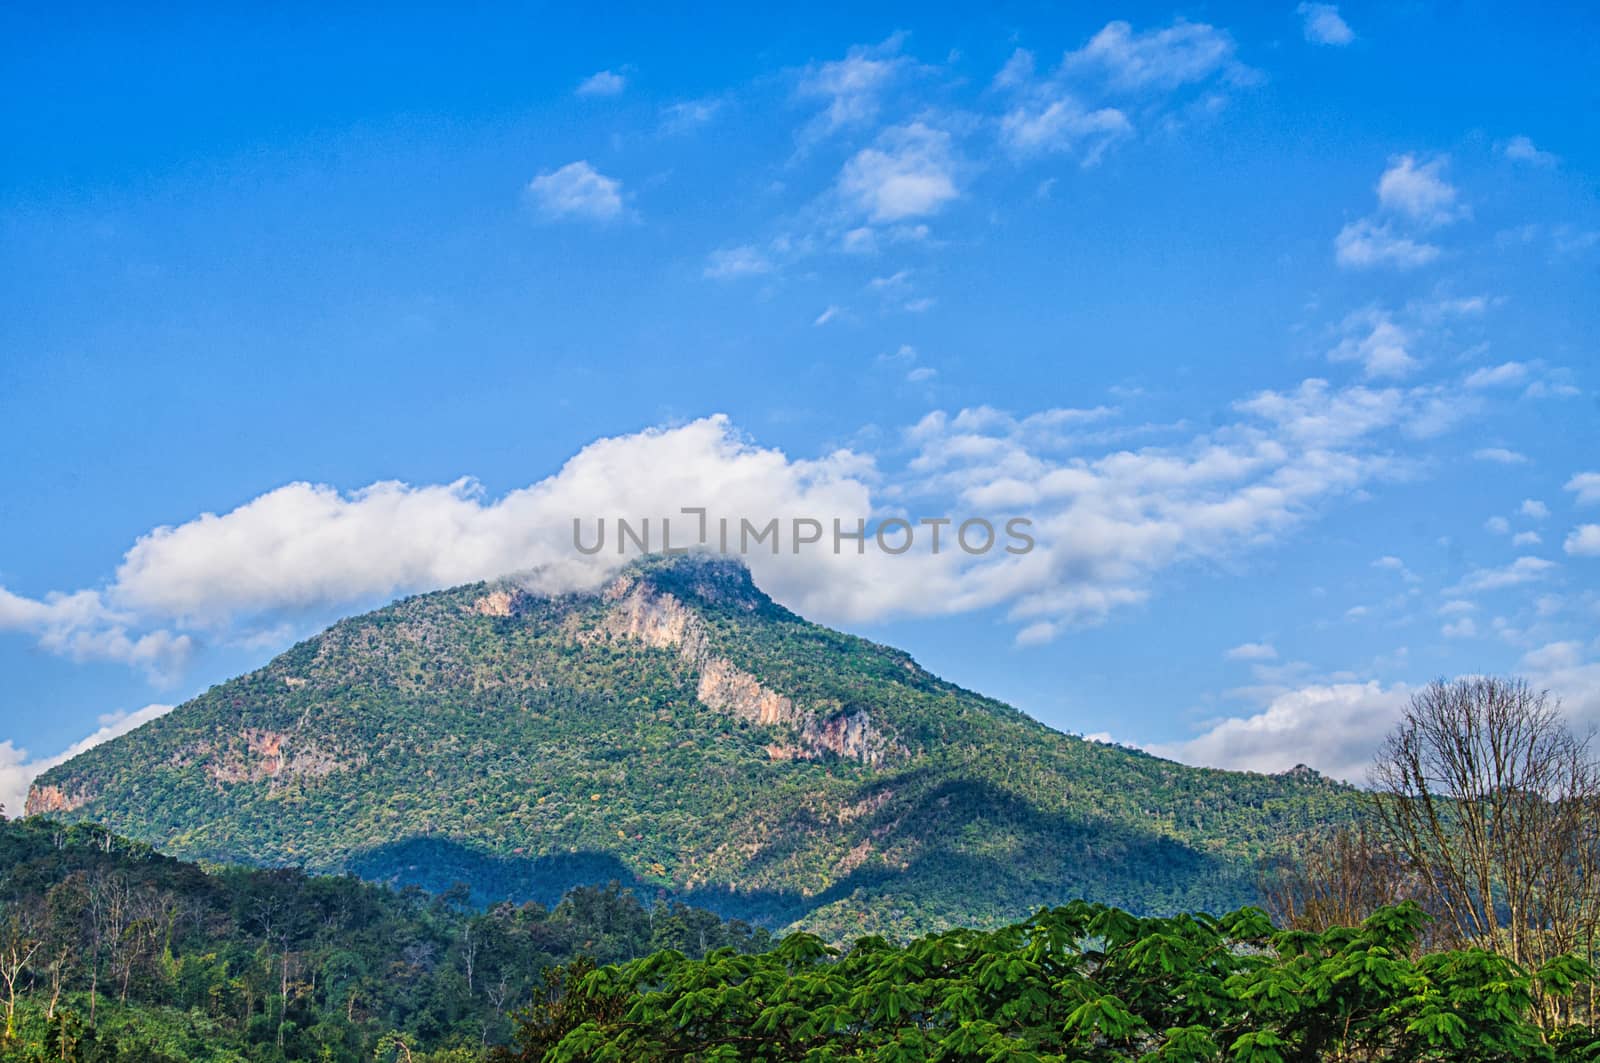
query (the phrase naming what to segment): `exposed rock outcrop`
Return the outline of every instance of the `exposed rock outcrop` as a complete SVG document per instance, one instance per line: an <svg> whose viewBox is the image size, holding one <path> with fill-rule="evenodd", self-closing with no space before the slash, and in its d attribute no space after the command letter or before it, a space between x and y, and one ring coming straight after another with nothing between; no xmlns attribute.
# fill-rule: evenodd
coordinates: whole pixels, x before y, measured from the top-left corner
<svg viewBox="0 0 1600 1063"><path fill-rule="evenodd" d="M321 778L364 762L364 756L346 757L334 751L325 750L313 742L296 743L294 736L284 732L247 728L240 732L245 744L242 750L235 744L224 749L207 745L195 750L195 759L204 761L206 775L216 783L231 784L269 780L275 782L296 778Z"/></svg>
<svg viewBox="0 0 1600 1063"><path fill-rule="evenodd" d="M25 801L24 814L29 816L56 813L70 812L85 805L93 799L93 795L81 789L69 793L54 785L32 786Z"/></svg>
<svg viewBox="0 0 1600 1063"><path fill-rule="evenodd" d="M712 651L704 619L675 595L657 589L649 581L627 573L606 586L601 597L610 604L597 635L606 639L636 641L657 649L674 651L698 671L697 699L707 707L759 726L786 728L794 733L794 741L769 745L768 752L773 759L817 758L829 754L877 765L898 748L891 737L875 725L867 708L854 707L823 715L795 703L792 698L766 687L753 675Z"/></svg>

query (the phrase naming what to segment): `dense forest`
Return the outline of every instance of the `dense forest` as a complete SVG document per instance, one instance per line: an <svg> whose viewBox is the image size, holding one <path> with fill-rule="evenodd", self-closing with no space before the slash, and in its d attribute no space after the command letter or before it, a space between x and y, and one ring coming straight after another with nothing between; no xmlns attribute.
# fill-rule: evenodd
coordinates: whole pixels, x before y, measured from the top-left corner
<svg viewBox="0 0 1600 1063"><path fill-rule="evenodd" d="M0 1059L31 1063L368 1060L443 1063L852 1060L1047 1063L1074 1061L1572 1061L1600 1059L1600 1036L1592 1029L1594 972L1583 959L1564 953L1531 968L1484 948L1424 949L1429 916L1414 900L1378 909L1355 926L1275 929L1264 911L1140 918L1114 907L1078 902L1042 910L1026 921L993 930L954 929L899 943L871 936L841 947L801 932L773 941L765 932L671 903L649 906L617 887L576 889L555 906L470 908L464 888L434 895L291 871L201 870L84 824L67 827L38 819L0 824L0 982L7 1014Z"/></svg>
<svg viewBox="0 0 1600 1063"><path fill-rule="evenodd" d="M768 932L668 901L649 904L615 885L574 889L550 909L537 904L472 906L463 887L432 895L415 888L396 891L348 877L313 877L296 870L200 869L87 824L65 825L38 819L0 823L0 988L7 1020L0 1058L9 1061L229 1061L422 1059L479 1059L485 1046L504 1042L514 1031L513 1014L531 1001L546 969L581 957L607 964L665 949L699 957L717 949L760 950L769 944Z"/></svg>

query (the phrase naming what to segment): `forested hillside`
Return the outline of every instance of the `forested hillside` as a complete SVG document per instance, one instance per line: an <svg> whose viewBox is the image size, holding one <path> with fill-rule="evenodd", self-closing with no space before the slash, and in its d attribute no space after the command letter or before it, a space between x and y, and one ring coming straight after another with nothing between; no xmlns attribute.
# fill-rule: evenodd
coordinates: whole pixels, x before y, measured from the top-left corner
<svg viewBox="0 0 1600 1063"><path fill-rule="evenodd" d="M805 926L837 939L876 929L906 935L951 925L992 925L1079 896L1144 912L1229 908L1253 900L1258 862L1293 836L1343 818L1353 792L1305 771L1275 777L1197 769L1053 731L1012 708L937 679L904 653L810 623L772 602L737 563L680 556L634 564L597 594L542 597L511 580L423 595L341 622L254 672L216 687L164 717L52 770L37 781L28 809L67 820L91 819L181 857L338 871L438 888L466 880L476 901L555 900L568 887L614 879L772 926Z"/></svg>
<svg viewBox="0 0 1600 1063"><path fill-rule="evenodd" d="M553 906L500 904L483 911L468 906L465 889L432 896L414 888L398 892L349 877L312 877L298 871L227 868L208 873L87 824L66 826L35 820L0 823L0 996L7 1008L8 1034L0 1040L4 1060L140 1061L275 1060L371 1061L386 1044L383 1058L460 1048L453 1058L474 1059L512 1034L514 1012L530 1003L547 967L585 956L607 963L667 948L701 956L716 948L761 949L769 943L767 932L668 902L650 907L615 885L575 889Z"/></svg>

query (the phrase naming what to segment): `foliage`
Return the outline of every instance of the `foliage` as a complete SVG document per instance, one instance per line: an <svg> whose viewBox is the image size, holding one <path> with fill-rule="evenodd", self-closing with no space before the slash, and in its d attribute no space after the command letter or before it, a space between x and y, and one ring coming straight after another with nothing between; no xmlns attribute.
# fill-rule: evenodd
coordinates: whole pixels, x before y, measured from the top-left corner
<svg viewBox="0 0 1600 1063"><path fill-rule="evenodd" d="M1356 928L1333 928L1320 933L1274 930L1263 911L1248 908L1218 919L1202 915L1142 919L1106 906L1077 903L1040 912L1027 922L989 932L955 930L920 938L902 947L873 936L842 952L807 934L794 934L763 955L740 955L725 949L696 960L672 951L602 969L571 968L524 1017L514 1046L495 1053L498 1063L605 1061L926 1060L969 1061L1169 1061L1234 1060L1274 1063L1303 1060L1484 1061L1593 1059L1597 1044L1593 1031L1573 1027L1546 1041L1535 1018L1534 992L1561 993L1592 972L1573 956L1533 973L1482 949L1417 955L1423 913L1412 903L1381 909Z"/></svg>
<svg viewBox="0 0 1600 1063"><path fill-rule="evenodd" d="M648 907L618 885L576 888L551 910L536 904L471 908L464 888L431 897L414 888L399 892L350 878L311 877L297 870L224 869L209 873L87 824L65 826L37 819L0 823L0 920L32 956L21 975L15 1037L0 1044L0 1059L139 1060L361 1060L405 1058L417 1063L481 1057L482 1046L508 1039L514 1028L509 1014L528 1000L546 968L584 956L619 962L669 947L697 956L721 948L747 950L767 947L767 932L670 902Z"/></svg>

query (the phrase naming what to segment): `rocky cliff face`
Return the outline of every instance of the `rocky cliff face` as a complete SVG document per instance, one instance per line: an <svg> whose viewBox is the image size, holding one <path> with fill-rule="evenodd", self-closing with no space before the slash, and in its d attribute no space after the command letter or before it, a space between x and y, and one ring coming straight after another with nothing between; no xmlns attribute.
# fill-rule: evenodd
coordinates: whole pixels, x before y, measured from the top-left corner
<svg viewBox="0 0 1600 1063"><path fill-rule="evenodd" d="M93 795L81 789L70 793L55 785L36 785L31 787L25 803L24 814L28 816L71 812L89 803Z"/></svg>
<svg viewBox="0 0 1600 1063"><path fill-rule="evenodd" d="M792 740L767 747L773 759L816 758L831 754L876 766L887 758L906 751L874 723L869 708L855 707L824 715L796 704L793 698L767 687L755 677L712 651L704 619L675 595L658 589L651 581L631 573L620 576L601 592L609 607L595 637L639 642L650 647L677 653L699 673L696 695L704 706L756 725L784 728L792 732Z"/></svg>

